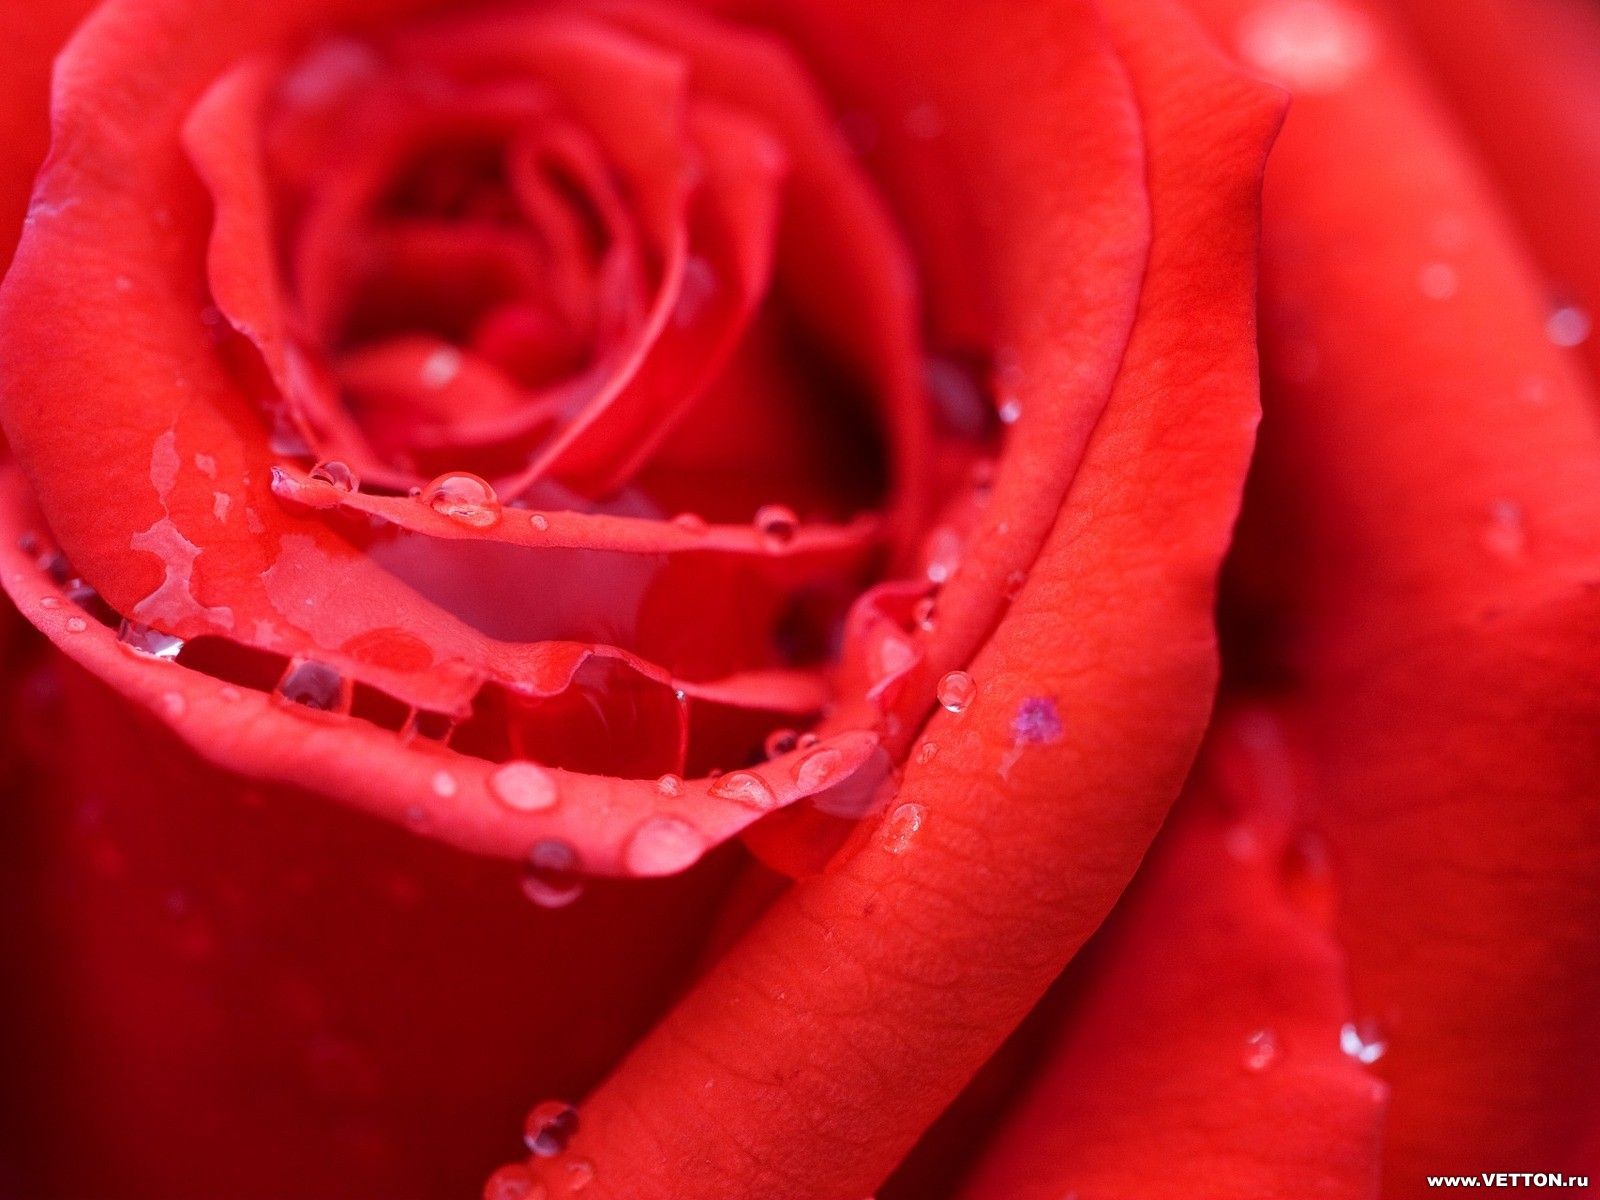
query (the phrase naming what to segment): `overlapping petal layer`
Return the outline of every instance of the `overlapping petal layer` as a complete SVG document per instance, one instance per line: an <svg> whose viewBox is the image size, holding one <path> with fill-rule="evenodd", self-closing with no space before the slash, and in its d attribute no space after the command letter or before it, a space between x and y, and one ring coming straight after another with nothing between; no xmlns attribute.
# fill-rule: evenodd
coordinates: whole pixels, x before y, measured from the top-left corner
<svg viewBox="0 0 1600 1200"><path fill-rule="evenodd" d="M145 702L178 686L207 697L288 687L302 669L331 680L332 711L297 739L273 716L249 737L212 701L184 705L184 737L247 772L332 791L395 820L437 803L431 783L442 771L470 796L504 759L527 757L562 773L562 827L494 833L470 812L439 825L453 840L519 855L550 834L577 848L585 870L629 872L642 821L688 821L698 854L766 813L837 785L877 741L877 709L857 704L820 731L831 770L800 769L810 745L761 769L760 801L729 805L715 772L749 765L785 726L812 726L828 706L833 629L887 557L911 562L928 466L910 271L889 220L809 85L775 43L692 15L625 6L404 23L430 7L355 4L227 19L210 6L108 4L62 60L56 155L40 182L28 242L5 288L5 419L30 487L12 487L11 523L30 541L47 529L54 581L20 566L12 584L29 604L65 581L95 607L187 644L176 666L105 655L99 628L65 642ZM802 360L770 335L792 311L879 407L847 416L839 438L881 425L890 448L886 519L841 520L881 502L866 471L833 497L827 476L799 485L818 522L769 503L744 530L669 515L660 498L682 496L672 439L727 364L753 407ZM528 245L550 256L553 304L577 321L589 268L602 337L578 375L546 377L565 361L517 263ZM506 503L473 477L454 473L407 500L413 456L488 452L520 454L492 472ZM372 38L326 42L299 61L278 49L335 21L357 30L378 15ZM733 479L758 478L784 447L741 418L730 424L755 436ZM302 741L372 764L365 785L287 747ZM510 137L505 180L482 175L474 138ZM420 326L482 313L462 348ZM425 159L427 187L404 172L445 130L453 159ZM450 312L416 310L432 285L464 288ZM81 501L90 483L125 499L106 510ZM649 471L657 450L669 472L657 498ZM422 727L443 727L450 746L417 743ZM718 476L689 489L716 508ZM853 316L829 298L858 294L865 310ZM246 726L268 700L246 695ZM304 476L315 454L340 460ZM634 293L653 280L647 314ZM589 266L580 242L602 240Z"/></svg>
<svg viewBox="0 0 1600 1200"><path fill-rule="evenodd" d="M1121 277L1140 314L1115 391L1086 418L1095 430L1043 554L997 631L971 664L976 696L963 712L936 716L882 827L864 832L827 873L798 882L712 969L686 1000L588 1101L571 1153L593 1160L592 1195L637 1197L844 1197L868 1194L1033 1002L1121 891L1185 772L1210 695L1210 576L1221 553L1253 427L1250 258L1257 179L1280 112L1276 97L1236 77L1180 23L1173 32L1182 63L1165 72L1135 32L1139 5L1108 32L1093 7L1039 4L1002 27L946 8L910 24L880 10L827 13L832 45L871 56L891 89L895 70L916 72L956 37L964 52L940 78L951 153L977 154L980 137L1000 162L1061 136L1061 121L1088 117L1084 103L1121 105L1120 121L1099 114L1072 137L1074 175L1153 215L1154 249L1167 272ZM1005 248L1010 237L1040 253L1062 227L1029 225L1026 208L985 226L994 259L1024 273L998 281L1024 321L1062 312L1045 301L1066 263L1046 252L1050 270ZM984 106L1015 101L993 89L992 75L1024 45L1061 48L1056 100L1033 125L992 121ZM1079 365L1041 343L1022 362L1046 420L1071 421L1042 400ZM1029 701L1048 700L1062 716L1059 738L1030 741L1014 723ZM1175 318L1200 289L1225 335L1193 340ZM1147 137L1151 143L1152 188L1125 166ZM1168 370L1203 379L1205 399L1166 386ZM565 1163L558 1159L540 1179L566 1195ZM1186 180L1206 204L1166 206ZM1135 123L1143 104L1169 118Z"/></svg>
<svg viewBox="0 0 1600 1200"><path fill-rule="evenodd" d="M1339 896L1338 936L1350 955L1358 1013L1387 1029L1391 1048L1378 1067L1394 1093L1385 1141L1385 1196L1424 1195L1425 1176L1520 1162L1529 1170L1592 1171L1593 1085L1600 1054L1592 1013L1599 997L1595 757L1596 562L1600 562L1600 440L1594 398L1576 361L1546 338L1546 287L1465 148L1377 16L1349 5L1319 5L1319 42L1263 37L1283 7L1207 3L1220 33L1299 91L1270 173L1265 208L1263 308L1267 413L1257 487L1247 502L1230 620L1240 684L1277 690L1307 776L1312 824L1329 845Z"/></svg>
<svg viewBox="0 0 1600 1200"><path fill-rule="evenodd" d="M1094 946L1067 976L1074 990L1053 1019L1056 1034L1024 1096L1012 1106L959 1194L966 1200L1053 1200L1070 1195L1132 1200L1192 1196L1198 1187L1215 1200L1368 1200L1377 1195L1385 1089L1358 1059L1383 1047L1346 1044L1361 1032L1349 1009L1347 966L1327 924L1326 861L1299 839L1300 796L1272 716L1247 712L1223 715L1186 794L1135 882Z"/></svg>

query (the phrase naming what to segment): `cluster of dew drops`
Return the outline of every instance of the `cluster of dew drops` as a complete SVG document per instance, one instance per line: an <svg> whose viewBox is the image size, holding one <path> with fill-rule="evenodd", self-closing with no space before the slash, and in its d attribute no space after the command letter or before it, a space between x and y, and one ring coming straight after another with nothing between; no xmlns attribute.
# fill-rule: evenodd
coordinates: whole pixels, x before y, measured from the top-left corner
<svg viewBox="0 0 1600 1200"><path fill-rule="evenodd" d="M1381 1025L1370 1017L1343 1023L1338 1033L1338 1047L1346 1057L1363 1066L1371 1066L1383 1058L1389 1050L1388 1037ZM1267 1026L1251 1030L1244 1038L1241 1064L1244 1070L1253 1074L1264 1073L1279 1063L1285 1053L1283 1041L1275 1030Z"/></svg>
<svg viewBox="0 0 1600 1200"><path fill-rule="evenodd" d="M477 529L490 529L501 523L505 508L492 484L471 472L455 471L441 475L427 485L411 489L410 498L443 517L464 526ZM312 467L305 480L298 480L280 467L272 470L272 491L284 502L302 507L325 508L338 507L343 497L360 491L360 477L347 463L337 460L321 460ZM800 520L792 509L775 504L759 507L751 523L764 548L777 552L788 546L800 532ZM673 527L689 533L703 533L708 527L705 519L693 513L682 513L670 519ZM548 529L550 520L542 513L531 513L528 518L534 530Z"/></svg>
<svg viewBox="0 0 1600 1200"><path fill-rule="evenodd" d="M538 1104L529 1112L524 1125L524 1143L530 1155L540 1159L557 1159L564 1155L579 1126L578 1112L573 1106L562 1101L554 1100ZM489 1179L484 1190L484 1200L546 1200L549 1191L524 1164L510 1164L499 1169ZM581 1157L571 1157L561 1165L564 1194L582 1192L594 1180L595 1170L592 1161Z"/></svg>

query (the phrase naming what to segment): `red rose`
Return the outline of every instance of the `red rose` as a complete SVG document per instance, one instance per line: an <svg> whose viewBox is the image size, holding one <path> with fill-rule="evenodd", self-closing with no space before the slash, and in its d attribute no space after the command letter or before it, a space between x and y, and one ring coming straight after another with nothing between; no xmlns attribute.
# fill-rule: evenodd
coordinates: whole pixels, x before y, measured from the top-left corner
<svg viewBox="0 0 1600 1200"><path fill-rule="evenodd" d="M7 1030L17 1047L4 1154L18 1195L756 1198L1375 1196L1422 1194L1430 1173L1586 1170L1593 1148L1595 941L1593 591L1600 440L1578 365L1594 268L1564 220L1598 176L1579 120L1600 31L1569 3L1474 0L1471 28L1414 24L1478 132L1499 188L1486 187L1380 15L1330 0L1044 0L1008 6L612 2L497 6L360 0L243 10L207 0L108 0L57 61L52 141L0 299L3 584L43 637L7 637L13 789ZM4 186L22 193L42 148L41 58L75 10L16 21ZM1222 697L1196 768L1217 678L1213 605L1254 435L1257 195L1282 93L1297 101L1269 174L1261 281L1267 420L1221 603ZM1547 135L1530 148L1479 91L1558 44L1567 67L1517 101ZM1518 247L1524 236L1558 278L1554 307ZM1529 181L1552 172L1575 185L1560 202Z"/></svg>

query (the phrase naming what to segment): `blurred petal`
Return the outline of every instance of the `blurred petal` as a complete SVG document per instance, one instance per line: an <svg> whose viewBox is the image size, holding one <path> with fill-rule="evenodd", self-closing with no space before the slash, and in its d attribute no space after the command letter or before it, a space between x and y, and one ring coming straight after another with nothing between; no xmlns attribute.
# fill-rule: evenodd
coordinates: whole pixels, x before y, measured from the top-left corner
<svg viewBox="0 0 1600 1200"><path fill-rule="evenodd" d="M959 1193L963 1200L1056 1200L1073 1194L1104 1200L1181 1200L1202 1191L1211 1200L1373 1200L1378 1194L1381 1122L1386 1089L1340 1046L1343 1027L1353 1027L1344 958L1316 912L1302 908L1295 888L1297 797L1282 788L1273 744L1262 745L1257 713L1222 719L1183 801L1101 936L1069 974L1082 988L1059 1015L1056 1040L1039 1072Z"/></svg>
<svg viewBox="0 0 1600 1200"><path fill-rule="evenodd" d="M1600 175L1600 9L1585 0L1466 0L1446 6L1421 0L1395 0L1416 37L1421 55L1456 108L1545 274L1552 315L1568 307L1573 313L1553 326L1558 342L1580 341L1592 373L1600 379L1600 337L1592 327L1600 315Z"/></svg>
<svg viewBox="0 0 1600 1200"><path fill-rule="evenodd" d="M1362 47L1335 86L1301 86L1269 173L1265 205L1263 321L1268 386L1260 471L1247 501L1230 619L1241 685L1278 690L1310 772L1315 827L1329 844L1340 896L1339 937L1351 956L1357 1012L1389 1027L1392 1048L1378 1067L1394 1091L1386 1141L1386 1196L1424 1195L1424 1175L1498 1161L1582 1173L1579 1140L1593 1127L1600 1046L1600 821L1593 798L1600 746L1592 734L1600 708L1600 441L1595 402L1574 362L1544 337L1544 290L1506 219L1414 72L1374 18L1330 3L1342 45ZM1260 50L1260 20L1282 8L1220 1L1203 5L1229 39ZM1305 61L1280 55L1272 65L1294 77ZM1444 215L1456 230L1447 247L1435 240Z"/></svg>

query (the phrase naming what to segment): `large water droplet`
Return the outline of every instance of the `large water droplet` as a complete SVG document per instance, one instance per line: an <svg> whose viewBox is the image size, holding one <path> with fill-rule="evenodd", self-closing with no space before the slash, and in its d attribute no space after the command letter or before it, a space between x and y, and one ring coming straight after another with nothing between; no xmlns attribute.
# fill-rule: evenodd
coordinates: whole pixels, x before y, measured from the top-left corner
<svg viewBox="0 0 1600 1200"><path fill-rule="evenodd" d="M273 466L270 470L270 488L274 495L284 503L315 509L329 509L340 505L341 490L330 485L329 481L309 478L303 480L294 477L281 467Z"/></svg>
<svg viewBox="0 0 1600 1200"><path fill-rule="evenodd" d="M470 473L456 472L440 476L427 486L420 495L421 501L440 514L461 524L476 528L490 528L501 520L502 508L494 489L487 481Z"/></svg>
<svg viewBox="0 0 1600 1200"><path fill-rule="evenodd" d="M793 773L796 784L803 793L810 794L823 790L834 783L845 765L844 753L834 747L822 746L809 753L795 765Z"/></svg>
<svg viewBox="0 0 1600 1200"><path fill-rule="evenodd" d="M540 1157L556 1157L563 1152L578 1129L579 1117L577 1110L571 1105L561 1101L547 1101L536 1106L527 1116L524 1129L524 1141L531 1154Z"/></svg>
<svg viewBox="0 0 1600 1200"><path fill-rule="evenodd" d="M277 694L285 701L318 711L337 711L343 707L344 693L344 682L339 672L327 664L311 660L303 660L294 662L285 673L277 688Z"/></svg>
<svg viewBox="0 0 1600 1200"><path fill-rule="evenodd" d="M900 854L906 851L925 820L925 810L922 805L914 803L904 803L892 810L883 825L881 840L884 849L893 854Z"/></svg>
<svg viewBox="0 0 1600 1200"><path fill-rule="evenodd" d="M542 839L529 849L520 884L527 898L544 908L560 908L570 904L582 894L585 882L579 871L577 854L571 845L559 839Z"/></svg>
<svg viewBox="0 0 1600 1200"><path fill-rule="evenodd" d="M555 780L545 768L533 762L513 761L502 765L491 774L488 783L489 790L502 805L516 812L529 813L548 810L556 804L558 796Z"/></svg>
<svg viewBox="0 0 1600 1200"><path fill-rule="evenodd" d="M734 771L720 777L709 789L711 795L764 811L776 806L777 798L769 785L760 775L749 771Z"/></svg>
<svg viewBox="0 0 1600 1200"><path fill-rule="evenodd" d="M656 784L657 791L664 796L676 797L683 793L684 784L681 777L672 773L667 773L659 777Z"/></svg>
<svg viewBox="0 0 1600 1200"><path fill-rule="evenodd" d="M1363 1064L1370 1065L1381 1059L1388 1051L1388 1040L1375 1021L1364 1019L1356 1022L1346 1023L1340 1029L1340 1047L1345 1054Z"/></svg>
<svg viewBox="0 0 1600 1200"><path fill-rule="evenodd" d="M960 714L968 708L976 693L976 687L970 675L963 671L958 670L947 673L940 681L937 688L937 698L942 707L951 713Z"/></svg>
<svg viewBox="0 0 1600 1200"><path fill-rule="evenodd" d="M644 821L634 832L627 845L624 856L628 869L638 875L655 876L672 874L685 869L698 860L704 850L704 840L699 831L682 819L670 816L655 816Z"/></svg>
<svg viewBox="0 0 1600 1200"><path fill-rule="evenodd" d="M121 623L118 635L120 643L128 650L149 657L166 660L176 659L184 644L181 639L135 621L125 620Z"/></svg>
<svg viewBox="0 0 1600 1200"><path fill-rule="evenodd" d="M350 493L359 490L359 479L355 471L347 464L338 460L325 460L316 464L309 473L309 478L313 481L327 485L341 492Z"/></svg>
<svg viewBox="0 0 1600 1200"><path fill-rule="evenodd" d="M754 524L764 543L769 549L778 550L789 544L798 532L799 522L795 512L781 505L767 505L759 509L755 515Z"/></svg>
<svg viewBox="0 0 1600 1200"><path fill-rule="evenodd" d="M1259 1029L1246 1036L1243 1063L1246 1070L1258 1073L1267 1069L1277 1058L1280 1050L1277 1036L1273 1031L1266 1029Z"/></svg>

